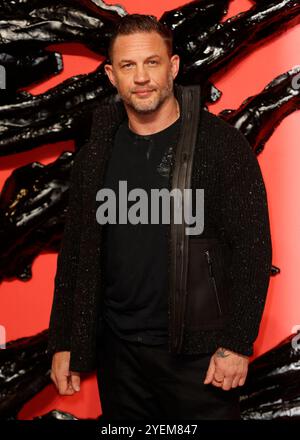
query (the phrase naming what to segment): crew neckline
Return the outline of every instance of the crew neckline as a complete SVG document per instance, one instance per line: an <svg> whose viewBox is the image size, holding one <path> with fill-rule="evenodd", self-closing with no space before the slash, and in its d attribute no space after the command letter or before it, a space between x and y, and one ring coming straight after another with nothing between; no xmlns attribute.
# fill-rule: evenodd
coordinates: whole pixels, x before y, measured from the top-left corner
<svg viewBox="0 0 300 440"><path fill-rule="evenodd" d="M126 130L130 135L132 137L136 139L148 139L156 137L163 135L175 126L176 126L180 123L181 117L181 113L178 118L170 125L162 130L159 131L151 134L145 135L138 134L131 130L128 124L129 121L127 116L122 124Z"/></svg>

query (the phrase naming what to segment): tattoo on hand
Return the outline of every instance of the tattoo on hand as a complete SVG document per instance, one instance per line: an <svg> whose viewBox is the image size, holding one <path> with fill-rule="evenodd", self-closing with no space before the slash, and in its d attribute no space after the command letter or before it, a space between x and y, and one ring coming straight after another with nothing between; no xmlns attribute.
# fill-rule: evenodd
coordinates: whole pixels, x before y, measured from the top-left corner
<svg viewBox="0 0 300 440"><path fill-rule="evenodd" d="M225 352L226 350L222 348L219 348L216 352L216 356L218 357L222 357L222 358L227 357L231 354L229 353L226 354Z"/></svg>

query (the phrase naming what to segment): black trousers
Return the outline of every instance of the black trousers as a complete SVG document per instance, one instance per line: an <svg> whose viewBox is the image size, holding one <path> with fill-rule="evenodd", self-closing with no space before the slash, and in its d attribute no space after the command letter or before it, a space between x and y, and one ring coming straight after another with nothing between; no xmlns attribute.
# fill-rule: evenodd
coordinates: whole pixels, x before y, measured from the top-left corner
<svg viewBox="0 0 300 440"><path fill-rule="evenodd" d="M239 387L226 391L209 384L205 385L203 383L208 367L211 355L202 355L172 354L168 352L167 344L152 346L136 342L126 341L115 335L108 325L104 323L102 335L97 352L97 380L102 410L102 420L114 420L143 421L169 419L203 420L240 419L239 392Z"/></svg>

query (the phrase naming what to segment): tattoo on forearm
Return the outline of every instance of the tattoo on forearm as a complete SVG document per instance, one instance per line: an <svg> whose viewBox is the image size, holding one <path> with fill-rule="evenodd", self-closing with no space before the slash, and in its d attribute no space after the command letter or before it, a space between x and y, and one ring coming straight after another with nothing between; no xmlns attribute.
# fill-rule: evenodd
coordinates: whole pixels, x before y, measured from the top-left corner
<svg viewBox="0 0 300 440"><path fill-rule="evenodd" d="M225 352L226 350L222 348L219 348L216 352L216 356L218 357L222 357L222 358L227 357L231 354L229 353L226 354Z"/></svg>

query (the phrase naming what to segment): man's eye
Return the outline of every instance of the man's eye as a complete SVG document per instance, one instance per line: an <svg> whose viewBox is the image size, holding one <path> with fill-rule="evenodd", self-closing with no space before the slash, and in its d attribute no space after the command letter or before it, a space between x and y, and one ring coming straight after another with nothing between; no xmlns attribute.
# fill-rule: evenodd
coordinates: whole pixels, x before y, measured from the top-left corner
<svg viewBox="0 0 300 440"><path fill-rule="evenodd" d="M128 64L125 64L121 67L125 68L123 67L127 68L131 66L133 64L129 63L126 63Z"/></svg>
<svg viewBox="0 0 300 440"><path fill-rule="evenodd" d="M149 62L151 65L155 65L158 64L156 60L150 60Z"/></svg>

